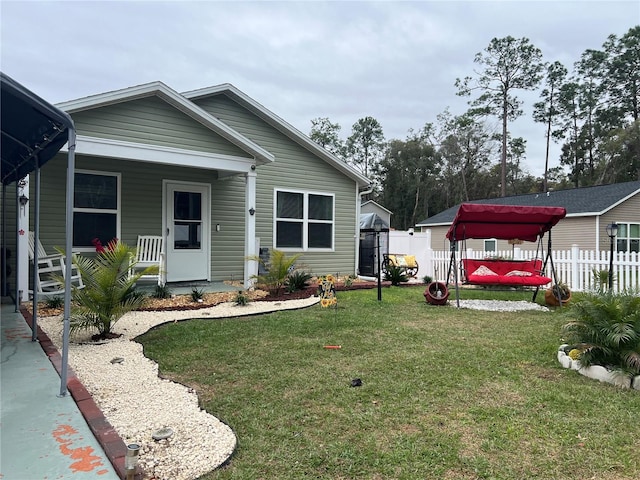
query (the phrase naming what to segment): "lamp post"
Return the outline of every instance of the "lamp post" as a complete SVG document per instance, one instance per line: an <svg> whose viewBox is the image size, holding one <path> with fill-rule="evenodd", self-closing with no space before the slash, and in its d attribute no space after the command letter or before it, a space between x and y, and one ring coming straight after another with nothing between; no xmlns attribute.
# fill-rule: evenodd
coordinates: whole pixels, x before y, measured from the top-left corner
<svg viewBox="0 0 640 480"><path fill-rule="evenodd" d="M608 288L610 292L612 290L613 282L613 266L614 244L614 238L616 237L618 229L618 225L616 223L612 223L606 226L606 230L607 234L610 238L610 262L608 276Z"/></svg>
<svg viewBox="0 0 640 480"><path fill-rule="evenodd" d="M378 301L382 301L381 288L381 272L380 249L380 235L382 227L381 223L375 221L374 228L376 237L377 259L377 297Z"/></svg>

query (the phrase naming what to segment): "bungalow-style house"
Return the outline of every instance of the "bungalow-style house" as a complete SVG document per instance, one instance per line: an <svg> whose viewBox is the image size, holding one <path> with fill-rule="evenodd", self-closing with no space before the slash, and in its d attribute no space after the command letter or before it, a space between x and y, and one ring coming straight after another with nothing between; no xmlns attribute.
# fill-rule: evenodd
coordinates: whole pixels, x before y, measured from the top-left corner
<svg viewBox="0 0 640 480"><path fill-rule="evenodd" d="M95 252L93 241L96 237L104 244L115 237L135 247L138 235L163 236L166 282L241 280L247 287L258 268L253 258L263 249L278 249L291 254L303 254L297 264L314 274L357 273L360 192L369 190L370 181L273 113L229 83L180 94L159 81L60 103L57 107L71 116L76 127L73 221L73 251L80 253ZM65 182L67 165L64 148L40 174L40 239L47 253L65 244ZM27 256L19 260L27 268Z"/></svg>
<svg viewBox="0 0 640 480"><path fill-rule="evenodd" d="M537 194L532 194L477 200L469 203L527 206L551 206L564 207L568 214L552 230L552 249L557 250L568 250L576 243L581 250L610 250L610 239L606 230L607 225L615 222L618 226L615 247L617 251L640 252L640 180L622 183L570 189ZM448 251L450 246L445 236L460 205L456 205L417 224L416 229L431 230L432 249ZM468 239L467 248L482 251L510 251L512 247L506 240L487 239ZM523 250L536 248L535 244L519 245Z"/></svg>

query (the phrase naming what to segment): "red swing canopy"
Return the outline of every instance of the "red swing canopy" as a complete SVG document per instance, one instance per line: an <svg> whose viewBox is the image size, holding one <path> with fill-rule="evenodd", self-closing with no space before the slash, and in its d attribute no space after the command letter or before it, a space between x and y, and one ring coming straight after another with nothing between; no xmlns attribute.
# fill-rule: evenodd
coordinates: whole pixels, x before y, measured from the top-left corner
<svg viewBox="0 0 640 480"><path fill-rule="evenodd" d="M566 209L562 207L549 207L462 203L445 237L451 241L457 241L467 239L494 239L508 240L517 239L534 242L566 216Z"/></svg>

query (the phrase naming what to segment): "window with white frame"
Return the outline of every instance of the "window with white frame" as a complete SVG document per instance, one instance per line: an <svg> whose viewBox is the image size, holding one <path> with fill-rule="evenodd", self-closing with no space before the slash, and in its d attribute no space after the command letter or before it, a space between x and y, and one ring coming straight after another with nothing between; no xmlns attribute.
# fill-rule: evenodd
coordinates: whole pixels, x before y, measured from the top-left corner
<svg viewBox="0 0 640 480"><path fill-rule="evenodd" d="M618 227L616 242L616 247L617 251L628 252L640 252L640 224L636 223L617 223Z"/></svg>
<svg viewBox="0 0 640 480"><path fill-rule="evenodd" d="M485 239L484 242L484 251L487 252L496 252L497 250L497 240L495 239Z"/></svg>
<svg viewBox="0 0 640 480"><path fill-rule="evenodd" d="M334 226L334 195L314 192L275 190L275 230L274 234L275 248L280 249L311 250L333 250Z"/></svg>
<svg viewBox="0 0 640 480"><path fill-rule="evenodd" d="M104 246L112 239L119 237L120 183L120 174L112 173L80 170L75 172L74 183L73 232L73 247L81 250L94 249L93 240L98 238Z"/></svg>

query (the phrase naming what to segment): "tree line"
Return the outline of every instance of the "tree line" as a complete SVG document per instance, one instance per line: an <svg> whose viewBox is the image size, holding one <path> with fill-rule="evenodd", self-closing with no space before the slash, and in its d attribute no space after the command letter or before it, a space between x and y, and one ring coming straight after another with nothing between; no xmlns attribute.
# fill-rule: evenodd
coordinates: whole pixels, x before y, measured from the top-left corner
<svg viewBox="0 0 640 480"><path fill-rule="evenodd" d="M312 119L310 138L375 181L371 198L392 211L392 227L404 230L429 217L459 203L478 199L629 181L640 178L640 26L635 26L622 36L610 35L599 50L587 49L573 65L571 71L560 62L545 62L541 51L526 38L495 38L473 58L479 69L476 75L454 80L458 95L469 98L467 111L456 116L447 109L418 130L409 130L406 138L386 140L380 123L374 117L363 117L353 124L351 134L343 141L340 136L341 126L325 117ZM525 114L522 101L516 94L528 90L539 90L539 99L532 107L532 117L545 130L546 150L543 176L536 178L524 169L527 140L521 137L512 137L509 128L512 122ZM549 151L552 141L561 145L560 166L549 169ZM500 128L491 127L498 119Z"/></svg>

